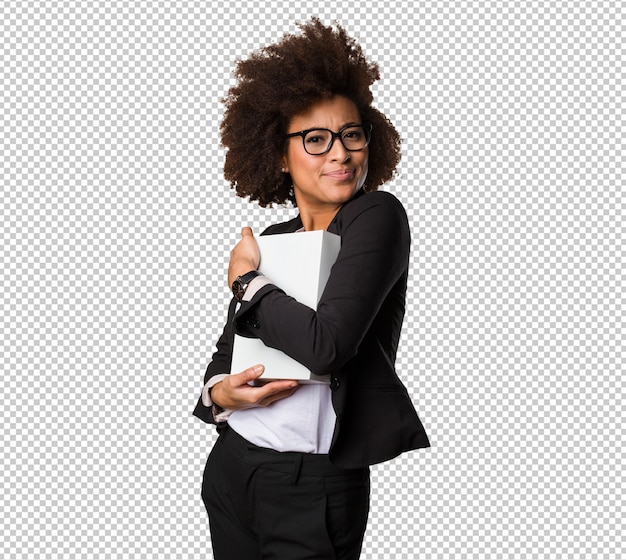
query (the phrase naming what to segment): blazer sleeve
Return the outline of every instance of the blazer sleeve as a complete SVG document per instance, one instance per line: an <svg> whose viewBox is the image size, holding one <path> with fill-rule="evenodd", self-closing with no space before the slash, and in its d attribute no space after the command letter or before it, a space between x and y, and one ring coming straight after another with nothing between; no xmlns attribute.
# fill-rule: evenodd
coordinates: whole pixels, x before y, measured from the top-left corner
<svg viewBox="0 0 626 560"><path fill-rule="evenodd" d="M317 374L328 374L337 370L355 355L386 297L407 269L410 244L410 235L407 217L403 207L394 196L386 192L371 192L352 201L342 208L335 221L336 230L341 236L341 248L316 311L298 302L274 285L266 285L248 302L243 303L233 319L234 332L243 336L259 338L268 346L281 350Z"/></svg>
<svg viewBox="0 0 626 560"><path fill-rule="evenodd" d="M233 297L230 303L228 313L228 320L216 345L216 350L213 354L204 376L204 385L214 376L218 374L226 374L230 373L232 358L232 351L234 335L233 328L233 318L235 313L236 301ZM194 409L193 414L204 421L210 423L216 424L219 422L215 419L213 406L204 406L200 396Z"/></svg>
<svg viewBox="0 0 626 560"><path fill-rule="evenodd" d="M205 385L210 378L217 374L230 373L232 358L232 351L234 336L232 320L234 316L237 302L233 297L229 305L227 322L219 339L216 345L216 350L213 354L204 376Z"/></svg>

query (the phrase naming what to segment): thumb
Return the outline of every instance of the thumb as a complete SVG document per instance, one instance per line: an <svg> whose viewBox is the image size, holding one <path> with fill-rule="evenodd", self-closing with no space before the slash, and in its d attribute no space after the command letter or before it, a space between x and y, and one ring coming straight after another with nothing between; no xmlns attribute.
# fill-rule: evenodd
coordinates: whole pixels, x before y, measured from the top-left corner
<svg viewBox="0 0 626 560"><path fill-rule="evenodd" d="M244 237L248 236L253 236L253 232L251 228L249 227L243 227L241 231L241 235L243 239Z"/></svg>
<svg viewBox="0 0 626 560"><path fill-rule="evenodd" d="M239 375L243 384L247 383L260 377L264 371L264 365L258 364L249 368L240 373Z"/></svg>

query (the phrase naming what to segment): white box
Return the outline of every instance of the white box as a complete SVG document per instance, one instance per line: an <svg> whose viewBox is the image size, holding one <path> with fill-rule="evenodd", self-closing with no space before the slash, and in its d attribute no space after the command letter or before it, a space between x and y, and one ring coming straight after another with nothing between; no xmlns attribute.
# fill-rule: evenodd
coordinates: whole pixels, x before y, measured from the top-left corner
<svg viewBox="0 0 626 560"><path fill-rule="evenodd" d="M316 309L341 246L341 237L321 229L316 231L260 236L256 238L260 252L260 263L259 270L287 294L311 308ZM279 350L267 347L259 338L247 338L235 334L231 368L231 373L238 373L256 364L264 364L265 370L261 379L296 379L302 382L329 383L329 376L314 375L306 367Z"/></svg>

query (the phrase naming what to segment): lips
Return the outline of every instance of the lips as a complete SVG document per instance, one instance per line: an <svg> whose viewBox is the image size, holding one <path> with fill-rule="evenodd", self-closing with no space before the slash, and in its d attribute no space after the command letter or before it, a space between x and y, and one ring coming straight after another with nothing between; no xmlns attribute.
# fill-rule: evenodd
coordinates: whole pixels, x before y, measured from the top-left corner
<svg viewBox="0 0 626 560"><path fill-rule="evenodd" d="M352 180L354 176L355 171L351 169L340 169L324 174L329 178L337 180L342 181Z"/></svg>

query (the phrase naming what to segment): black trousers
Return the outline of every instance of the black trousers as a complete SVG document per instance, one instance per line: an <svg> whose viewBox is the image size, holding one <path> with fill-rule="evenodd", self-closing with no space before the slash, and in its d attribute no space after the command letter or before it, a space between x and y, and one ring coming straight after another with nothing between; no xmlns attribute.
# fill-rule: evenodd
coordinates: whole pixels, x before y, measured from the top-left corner
<svg viewBox="0 0 626 560"><path fill-rule="evenodd" d="M213 550L215 560L358 560L368 517L370 488L369 469L344 470L331 464L327 456L298 453L282 453L253 445L227 427L220 435L209 456L203 476L202 496L209 518Z"/></svg>

